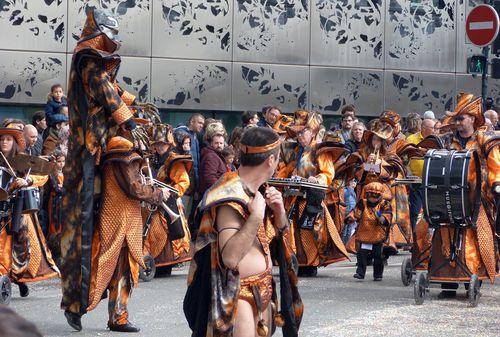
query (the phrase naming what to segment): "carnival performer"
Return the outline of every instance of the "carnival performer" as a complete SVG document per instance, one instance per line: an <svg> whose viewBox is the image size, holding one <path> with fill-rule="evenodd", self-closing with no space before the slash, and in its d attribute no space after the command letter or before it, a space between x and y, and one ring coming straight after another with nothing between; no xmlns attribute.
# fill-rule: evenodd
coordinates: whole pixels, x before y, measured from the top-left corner
<svg viewBox="0 0 500 337"><path fill-rule="evenodd" d="M144 243L144 255L150 255L155 261L155 265L163 267L170 266L190 260L192 256L191 243L191 237L187 220L183 204L181 198L190 186L190 175L193 165L192 157L190 151L191 135L181 130L179 130L174 133L175 144L169 143L172 147L168 152L168 156L159 170L157 179L177 190L178 194L171 193L170 197L173 201L166 204L176 211L180 217L179 219L171 219L163 213L161 207L152 213L149 231ZM162 141L167 142L168 137L163 138L153 138L154 142ZM168 229L175 230L175 233L170 233ZM185 234L179 238L180 234ZM171 238L174 234L176 238ZM171 127L169 132L172 132Z"/></svg>
<svg viewBox="0 0 500 337"><path fill-rule="evenodd" d="M393 220L390 236L391 243L395 245L399 248L403 248L407 249L411 247L413 242L413 229L411 224L409 200L408 198L409 192L407 186L403 185L395 185L390 188L393 196L392 202ZM401 159L403 163L409 162L410 157L422 156L426 153L420 151L417 146L408 142L402 131L400 115L391 110L386 110L380 116L380 121L389 124L393 130L391 137L387 141L387 152L393 156L397 156ZM403 169L396 178L405 178L407 175L406 165L402 165Z"/></svg>
<svg viewBox="0 0 500 337"><path fill-rule="evenodd" d="M62 214L62 199L64 192L63 186L64 178L63 169L65 165L65 154L60 149L56 149L52 155L56 162L56 167L55 172L49 175L49 181L44 192L46 196L43 200L47 200L46 208L48 215L48 233L47 237L49 246L54 258L59 266L60 252L60 248L61 228L63 219Z"/></svg>
<svg viewBox="0 0 500 337"><path fill-rule="evenodd" d="M455 111L444 120L441 128L454 128L449 147L450 150L475 150L479 157L482 175L481 200L476 228L465 229L464 247L460 250L457 258L469 269L470 273L478 275L479 280L489 279L492 284L499 270L499 237L500 231L498 227L497 210L500 187L500 131L480 131L485 121L482 112L482 99L471 94L463 94L459 97ZM442 285L443 291L439 297L452 297L456 295L457 283L449 283L455 281L468 281L471 277L455 264L449 263L434 272L432 267L428 275L434 279L445 281ZM450 257L450 239L456 231L452 228L441 228L434 231L432 246L430 266L439 266ZM471 190L475 190L475 173L468 177ZM470 171L475 172L475 162L471 161Z"/></svg>
<svg viewBox="0 0 500 337"><path fill-rule="evenodd" d="M63 295L61 306L70 325L78 330L81 330L81 315L87 312L90 275L91 248L94 225L94 203L98 200L100 189L100 173L98 167L102 156L106 154L106 145L109 139L115 135L118 129L125 131L137 147L144 149L148 139L146 132L133 121L133 114L126 105L137 104L135 97L120 88L116 83L117 73L120 63L120 57L115 53L121 44L117 41L118 23L115 17L108 11L90 8L81 36L74 51L70 72L68 96L71 134L68 147L67 164L64 170L64 182L65 194L63 200L63 213L65 217L62 230L61 245L61 263Z"/></svg>
<svg viewBox="0 0 500 337"><path fill-rule="evenodd" d="M325 266L340 261L347 260L348 256L338 230L324 202L325 195L323 191L308 189L307 194L307 199L297 196L286 197L285 203L291 222L290 238L292 246L297 255L299 266L299 275L306 276L317 276L317 266ZM321 127L322 117L316 112L301 110L295 112L294 125L287 128L289 136L297 142L284 142L282 148L282 158L283 162L276 176L282 178L300 177L312 183L330 186L334 177L334 164L344 152L344 148L342 144L337 147L328 142L317 143L316 136Z"/></svg>
<svg viewBox="0 0 500 337"><path fill-rule="evenodd" d="M272 187L266 187L266 182L273 174L279 162L280 142L279 136L270 128L254 127L248 129L243 135L240 143L241 155L241 164L237 172L227 172L206 193L198 209L201 220L200 230L196 242L196 250L191 266L188 278L188 288L184 301L184 312L194 336L269 336L274 330L273 323L283 327L283 337L297 336L303 310L303 306L297 290L297 278L292 265L294 257L283 236L288 232L288 221L281 193ZM279 309L271 270L272 266L270 247L271 241L276 241L276 261L280 267L281 312L273 317L272 313Z"/></svg>
<svg viewBox="0 0 500 337"><path fill-rule="evenodd" d="M143 161L142 157L134 149L132 142L120 136L115 136L108 141L106 154L102 157L103 177L103 193L95 230L93 234L89 297L88 311L95 309L107 289L109 291L108 308L109 319L108 326L111 331L128 332L136 332L140 330L129 322L127 304L132 287L136 287L138 282L139 266L144 266L142 248L142 228L141 201L158 206L169 192L143 183L141 172Z"/></svg>
<svg viewBox="0 0 500 337"><path fill-rule="evenodd" d="M35 282L59 276L59 271L55 264L49 251L36 213L23 213L24 195L29 190L33 191L47 182L47 176L26 175L25 172L12 171L9 161L25 149L25 139L22 131L11 125L0 129L0 150L2 154L0 162L4 171L13 176L13 180L8 187L8 194L15 195L10 201L13 210L9 212L9 200L0 202L2 206L1 219L2 224L0 232L0 275L8 275L11 280L18 285L21 297L28 297L29 291L26 283Z"/></svg>
<svg viewBox="0 0 500 337"><path fill-rule="evenodd" d="M363 192L364 198L360 199L355 208L347 218L345 222L350 222L357 221L358 225L356 232L357 256L357 268L353 278L360 279L364 279L369 256L373 257L373 273L374 281L381 281L383 277L384 264L383 251L383 244L387 239L392 218L392 214L389 189L381 183L375 181L363 186Z"/></svg>
<svg viewBox="0 0 500 337"><path fill-rule="evenodd" d="M363 191L364 187L373 182L380 182L387 190L385 194L389 200L392 198L391 186L392 180L404 171L400 158L388 152L387 142L391 137L393 130L389 124L380 122L380 120L376 120L373 124L372 128L363 132L363 141L359 150L350 155L342 166L337 172L343 175L347 181L354 179L358 182L356 189L357 198L360 200L365 198ZM389 229L388 239L384 241L383 256L386 261L389 256L397 253L397 248L391 240ZM356 241L356 232L351 238L351 243ZM356 251L351 244L348 244L350 251ZM389 228L393 226L392 221ZM389 220L393 221L393 217Z"/></svg>

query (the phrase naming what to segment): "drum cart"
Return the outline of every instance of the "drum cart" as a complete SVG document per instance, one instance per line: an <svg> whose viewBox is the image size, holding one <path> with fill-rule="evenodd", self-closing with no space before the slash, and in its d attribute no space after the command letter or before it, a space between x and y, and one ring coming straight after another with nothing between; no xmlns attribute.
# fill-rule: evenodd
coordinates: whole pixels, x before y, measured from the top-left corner
<svg viewBox="0 0 500 337"><path fill-rule="evenodd" d="M481 167L477 153L471 150L456 151L438 150L429 150L425 156L423 172L424 198L423 206L425 219L434 231L429 249L423 251L418 258L423 260L413 263L404 260L401 271L403 283L411 281L412 276L416 274L416 278L414 286L414 300L417 305L423 304L432 284L443 284L447 283L464 284L467 290L467 296L470 307L478 306L481 282L478 275L472 273L464 262L465 246L465 235L467 230L476 227L481 198ZM432 247L441 247L445 244L441 237L439 241L436 232L441 228L450 228L448 239L449 254L441 262L433 261L432 255L433 251ZM469 177L473 171L469 172L470 162L475 161L475 175L476 181L475 190L470 190ZM417 273L416 266L425 259L422 255L429 251L429 261L427 270ZM446 268L460 271L464 277L455 279L447 277Z"/></svg>
<svg viewBox="0 0 500 337"><path fill-rule="evenodd" d="M7 305L10 303L12 295L12 285L8 273L9 275L9 268L8 268L0 263L0 305ZM5 230L7 230L7 229L5 225L0 223L0 233Z"/></svg>

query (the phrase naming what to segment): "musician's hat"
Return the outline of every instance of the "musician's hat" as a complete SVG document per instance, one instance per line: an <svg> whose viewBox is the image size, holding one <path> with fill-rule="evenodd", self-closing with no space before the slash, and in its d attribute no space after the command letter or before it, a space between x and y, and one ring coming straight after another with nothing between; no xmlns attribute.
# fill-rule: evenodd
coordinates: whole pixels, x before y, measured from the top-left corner
<svg viewBox="0 0 500 337"><path fill-rule="evenodd" d="M173 131L171 126L167 124L155 124L147 130L151 145L159 143L165 144L169 144L174 145Z"/></svg>
<svg viewBox="0 0 500 337"><path fill-rule="evenodd" d="M133 149L133 143L125 138L120 136L116 136L114 137L113 137L108 141L106 146L107 150L106 151L106 155L118 153L130 153Z"/></svg>
<svg viewBox="0 0 500 337"><path fill-rule="evenodd" d="M383 122L379 119L374 122L371 130L365 130L363 134L363 142L369 144L373 135L377 135L380 138L386 140L390 138L392 136L393 132L393 128L390 124Z"/></svg>
<svg viewBox="0 0 500 337"><path fill-rule="evenodd" d="M377 194L382 196L384 198L382 199L390 200L392 197L390 190L387 185L384 184L379 182L373 181L375 182L371 182L364 186L363 191L364 194L369 193Z"/></svg>
<svg viewBox="0 0 500 337"><path fill-rule="evenodd" d="M0 130L0 136L3 135L9 135L13 137L18 146L21 151L25 149L26 145L26 141L22 130L21 130L14 125L13 124L9 124L5 127L1 127Z"/></svg>
<svg viewBox="0 0 500 337"><path fill-rule="evenodd" d="M281 114L274 125L273 128L278 134L282 135L287 133L287 127L291 126L294 121L294 118L290 116L283 114Z"/></svg>
<svg viewBox="0 0 500 337"><path fill-rule="evenodd" d="M311 130L314 135L318 133L322 125L323 120L321 115L316 112L312 111L304 110L297 110L294 114L294 120L293 125L286 128L289 137L294 138L302 131L307 128Z"/></svg>
<svg viewBox="0 0 500 337"><path fill-rule="evenodd" d="M450 113L448 117L452 117L446 119L446 123L442 124L449 124L454 123L454 119L459 116L465 114L469 115L475 118L474 123L474 129L477 129L485 124L485 120L484 116L482 112L482 97L476 97L472 94L468 93L461 93L458 98L458 102L454 112Z"/></svg>
<svg viewBox="0 0 500 337"><path fill-rule="evenodd" d="M399 123L401 122L401 118L399 114L392 110L385 110L380 116L380 121L390 124L393 128Z"/></svg>

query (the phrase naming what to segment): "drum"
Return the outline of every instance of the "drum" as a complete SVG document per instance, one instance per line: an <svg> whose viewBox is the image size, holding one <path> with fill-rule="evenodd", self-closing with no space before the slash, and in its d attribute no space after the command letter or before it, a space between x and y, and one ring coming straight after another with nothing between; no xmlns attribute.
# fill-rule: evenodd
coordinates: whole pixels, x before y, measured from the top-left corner
<svg viewBox="0 0 500 337"><path fill-rule="evenodd" d="M477 153L472 150L455 151L441 150L429 150L425 156L422 177L424 192L424 201L423 206L426 219L431 227L449 226L459 228L475 227L479 211L481 187L481 167ZM475 162L475 173L471 168L471 161ZM473 178L473 184L468 183Z"/></svg>
<svg viewBox="0 0 500 337"><path fill-rule="evenodd" d="M6 169L2 167L0 167L0 201L4 201L8 200L9 196L8 189L9 185L12 180L13 177L11 173Z"/></svg>
<svg viewBox="0 0 500 337"><path fill-rule="evenodd" d="M20 196L23 200L23 208L22 213L27 214L38 212L40 207L40 193L38 188L36 187L26 187L28 188L23 188L19 190Z"/></svg>

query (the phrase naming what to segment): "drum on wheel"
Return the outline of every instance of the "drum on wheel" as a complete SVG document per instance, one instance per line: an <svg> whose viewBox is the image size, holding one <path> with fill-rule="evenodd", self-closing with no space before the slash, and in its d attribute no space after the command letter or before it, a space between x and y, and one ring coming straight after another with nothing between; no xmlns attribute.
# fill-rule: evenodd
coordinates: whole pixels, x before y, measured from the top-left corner
<svg viewBox="0 0 500 337"><path fill-rule="evenodd" d="M459 151L453 150L429 150L425 156L423 171L424 203L423 207L425 216L430 226L434 227L447 226L462 228L475 227L479 211L481 187L481 167L477 153L472 150L463 150Z"/></svg>

